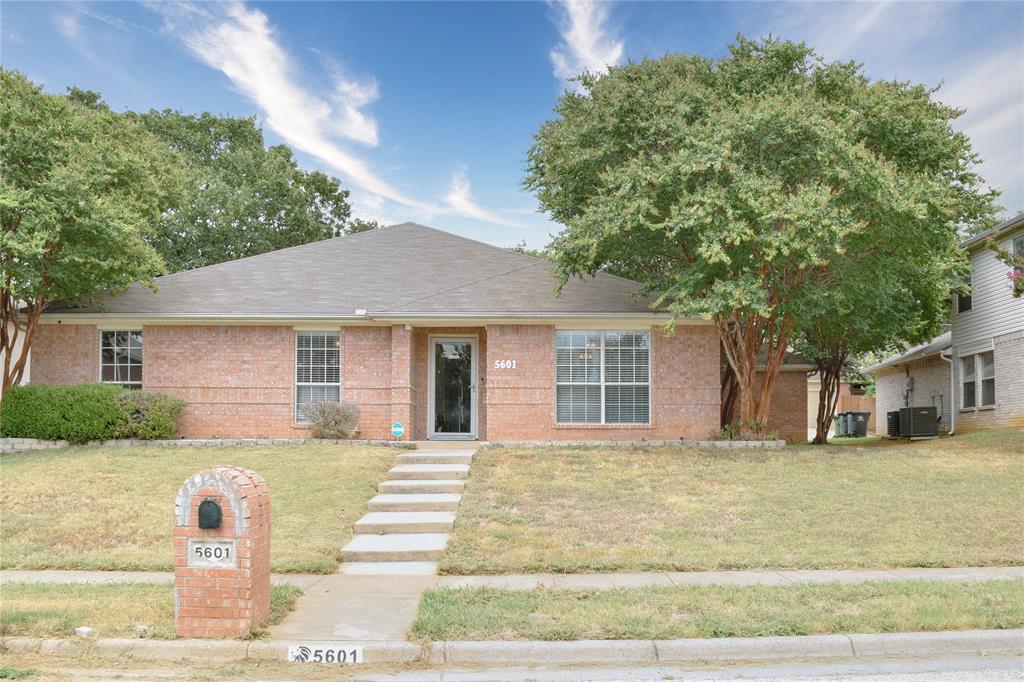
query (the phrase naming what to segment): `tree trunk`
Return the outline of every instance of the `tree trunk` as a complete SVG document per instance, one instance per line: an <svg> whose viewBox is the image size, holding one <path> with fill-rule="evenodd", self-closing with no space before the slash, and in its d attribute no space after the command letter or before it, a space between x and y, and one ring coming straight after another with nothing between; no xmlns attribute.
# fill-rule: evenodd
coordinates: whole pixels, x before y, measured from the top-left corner
<svg viewBox="0 0 1024 682"><path fill-rule="evenodd" d="M816 360L816 363L821 384L819 391L819 399L816 420L816 433L813 440L814 444L827 444L829 431L837 408L843 366L845 365L847 354L842 351L836 351L832 356Z"/></svg>
<svg viewBox="0 0 1024 682"><path fill-rule="evenodd" d="M31 344L42 310L41 300L27 306L27 312L22 320L19 310L19 301L5 291L0 297L0 351L3 355L2 389L3 394L12 386L21 382L28 360ZM19 338L22 339L21 347L16 358L14 352Z"/></svg>
<svg viewBox="0 0 1024 682"><path fill-rule="evenodd" d="M730 365L735 374L739 395L739 414L741 422L741 432L743 436L760 438L767 427L774 384L783 363L793 323L787 319L772 324L766 319L752 316L742 321L733 314L728 317L720 315L715 318L723 348ZM758 361L762 346L766 346L767 352L765 367L762 373L760 389L756 388L758 373Z"/></svg>
<svg viewBox="0 0 1024 682"><path fill-rule="evenodd" d="M736 374L726 358L722 369L721 390L721 401L720 426L724 427L731 424L737 420L736 411L739 394L739 386Z"/></svg>

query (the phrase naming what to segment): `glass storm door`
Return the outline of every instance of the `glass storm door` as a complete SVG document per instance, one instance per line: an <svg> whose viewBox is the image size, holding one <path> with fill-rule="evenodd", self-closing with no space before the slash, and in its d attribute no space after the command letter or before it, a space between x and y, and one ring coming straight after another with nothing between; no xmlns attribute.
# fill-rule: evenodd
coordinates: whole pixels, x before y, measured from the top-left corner
<svg viewBox="0 0 1024 682"><path fill-rule="evenodd" d="M439 339L431 339L429 432L432 439L473 439L476 435L476 341L472 339Z"/></svg>

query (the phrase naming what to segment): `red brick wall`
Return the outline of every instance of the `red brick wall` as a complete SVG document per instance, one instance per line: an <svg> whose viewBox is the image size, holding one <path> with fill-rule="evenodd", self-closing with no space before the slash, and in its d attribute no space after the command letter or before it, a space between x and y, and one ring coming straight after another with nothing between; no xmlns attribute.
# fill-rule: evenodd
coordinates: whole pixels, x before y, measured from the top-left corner
<svg viewBox="0 0 1024 682"><path fill-rule="evenodd" d="M487 327L488 343L485 366L492 368L495 360L516 359L516 369L490 369L487 386L488 436L489 440L579 440L702 439L718 429L719 413L719 351L717 331L711 326L681 325L671 334L659 328L652 328L651 424L647 426L559 425L555 423L555 328L551 326L528 326L496 325Z"/></svg>
<svg viewBox="0 0 1024 682"><path fill-rule="evenodd" d="M769 414L769 429L778 432L780 438L792 442L807 443L807 411L808 407L807 374L803 371L783 371L777 376Z"/></svg>
<svg viewBox="0 0 1024 682"><path fill-rule="evenodd" d="M392 341L390 327L344 327L341 334L342 354L342 400L359 405L361 412L359 425L361 438L389 438L391 418Z"/></svg>
<svg viewBox="0 0 1024 682"><path fill-rule="evenodd" d="M95 382L99 381L99 334L96 325L44 324L38 326L32 342L30 364L30 378L32 383L58 385L68 385Z"/></svg>
<svg viewBox="0 0 1024 682"><path fill-rule="evenodd" d="M218 437L268 437L275 438L304 437L308 429L294 426L293 391L295 331L288 327L214 326L176 326L146 325L143 330L143 388L182 396L189 403L181 419L181 436L195 438Z"/></svg>

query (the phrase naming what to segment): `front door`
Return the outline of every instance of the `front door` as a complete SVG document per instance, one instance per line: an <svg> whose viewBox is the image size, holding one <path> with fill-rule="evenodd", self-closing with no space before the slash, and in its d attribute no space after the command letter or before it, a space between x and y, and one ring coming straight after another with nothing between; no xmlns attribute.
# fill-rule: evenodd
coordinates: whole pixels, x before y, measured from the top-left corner
<svg viewBox="0 0 1024 682"><path fill-rule="evenodd" d="M430 439L475 439L477 428L477 391L476 338L439 338L430 339L430 346L428 431Z"/></svg>

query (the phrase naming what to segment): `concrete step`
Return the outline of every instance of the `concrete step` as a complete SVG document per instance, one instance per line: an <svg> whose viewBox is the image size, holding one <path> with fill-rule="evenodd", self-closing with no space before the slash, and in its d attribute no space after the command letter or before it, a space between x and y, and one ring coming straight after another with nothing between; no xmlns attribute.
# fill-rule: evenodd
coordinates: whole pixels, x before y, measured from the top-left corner
<svg viewBox="0 0 1024 682"><path fill-rule="evenodd" d="M436 562L394 561L386 561L384 562L365 562L343 563L340 568L340 573L348 575L387 575L410 576L429 576L436 575L437 566Z"/></svg>
<svg viewBox="0 0 1024 682"><path fill-rule="evenodd" d="M366 534L356 535L341 551L343 562L374 562L397 561L424 562L439 560L448 539L448 534L439 533L407 534L401 533L380 535Z"/></svg>
<svg viewBox="0 0 1024 682"><path fill-rule="evenodd" d="M465 480L449 480L441 479L435 480L407 479L381 482L378 487L378 492L383 494L424 493L428 494L435 493L462 493L465 486Z"/></svg>
<svg viewBox="0 0 1024 682"><path fill-rule="evenodd" d="M436 452L415 452L411 454L401 454L397 456L397 464L401 465L420 464L470 464L473 454L468 452L448 451L440 451Z"/></svg>
<svg viewBox="0 0 1024 682"><path fill-rule="evenodd" d="M461 496L457 494L404 494L379 494L368 502L368 510L372 512L397 511L402 512L425 511L453 511L457 509Z"/></svg>
<svg viewBox="0 0 1024 682"><path fill-rule="evenodd" d="M469 466L462 464L412 464L408 465L398 465L388 471L387 478L391 480L430 479L434 480L441 479L464 479L468 477Z"/></svg>
<svg viewBox="0 0 1024 682"><path fill-rule="evenodd" d="M443 533L451 531L455 518L453 512L418 511L416 512L371 512L366 514L354 524L354 530L356 534L409 533Z"/></svg>

